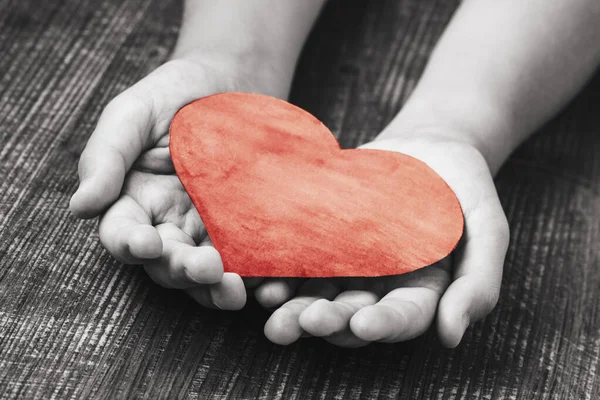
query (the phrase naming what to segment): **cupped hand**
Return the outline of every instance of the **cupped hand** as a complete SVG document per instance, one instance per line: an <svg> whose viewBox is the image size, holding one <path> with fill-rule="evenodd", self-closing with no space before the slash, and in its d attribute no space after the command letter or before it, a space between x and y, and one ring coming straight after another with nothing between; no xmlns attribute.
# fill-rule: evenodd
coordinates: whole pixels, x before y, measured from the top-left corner
<svg viewBox="0 0 600 400"><path fill-rule="evenodd" d="M155 282L167 288L182 289L202 305L207 307L225 309L238 309L244 306L246 299L244 284L238 275L230 273L223 273L223 266L219 254L211 245L199 215L176 175L139 171L134 169L127 174L120 197L100 218L99 233L101 242L110 253L121 262L129 264L142 264L145 270Z"/></svg>
<svg viewBox="0 0 600 400"><path fill-rule="evenodd" d="M100 215L100 241L115 258L127 264L142 264L153 280L165 287L183 289L202 305L226 309L239 309L245 305L246 291L241 278L237 274L223 273L223 266L219 254L208 242L202 221L174 172L170 157L168 143L168 128L173 115L184 105L198 98L225 91L254 91L283 97L287 89L267 88L259 77L253 77L242 63L227 62L222 58L190 55L186 57L169 61L111 101L104 110L80 158L79 167L80 186L71 199L70 208L78 218L92 218Z"/></svg>
<svg viewBox="0 0 600 400"><path fill-rule="evenodd" d="M453 190L461 205L465 220L465 231L458 247L453 254L440 262L404 275L375 278L359 278L263 281L256 290L256 299L267 308L277 307L265 325L265 334L272 341L279 344L289 344L304 336L310 335L320 337L334 344L347 347L363 346L371 342L395 342L407 340L423 334L436 320L438 336L444 346L453 347L457 346L469 324L486 316L497 305L504 261L509 239L508 224L496 192L491 173L484 158L476 148L468 144L442 136L424 135L400 136L374 141L362 147L367 148L401 152L422 160L441 176Z"/></svg>

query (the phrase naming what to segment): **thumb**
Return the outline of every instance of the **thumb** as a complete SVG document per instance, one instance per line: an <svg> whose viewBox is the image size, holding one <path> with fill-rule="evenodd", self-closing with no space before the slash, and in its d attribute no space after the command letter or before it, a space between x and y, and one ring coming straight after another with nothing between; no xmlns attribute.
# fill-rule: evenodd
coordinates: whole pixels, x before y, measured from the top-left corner
<svg viewBox="0 0 600 400"><path fill-rule="evenodd" d="M79 188L72 197L70 203L70 208L74 215L80 218L92 218L98 215L115 201L120 194L125 176L138 156L150 143L150 132L154 124L152 99L138 95L133 87L124 92L111 101L105 108L80 158L79 165Z"/></svg>
<svg viewBox="0 0 600 400"><path fill-rule="evenodd" d="M156 144L167 132L170 121L180 107L197 98L211 94L210 85L206 85L206 75L198 65L177 60L167 62L111 101L104 110L81 156L79 163L79 172L80 186L71 199L70 210L79 218L94 218L116 201L121 191L125 176L142 153Z"/></svg>

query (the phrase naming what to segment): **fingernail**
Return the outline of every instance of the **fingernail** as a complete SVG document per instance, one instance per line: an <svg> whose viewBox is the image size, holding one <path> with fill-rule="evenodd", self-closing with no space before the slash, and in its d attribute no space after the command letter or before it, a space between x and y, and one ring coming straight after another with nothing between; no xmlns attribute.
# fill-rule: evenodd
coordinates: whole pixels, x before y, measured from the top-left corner
<svg viewBox="0 0 600 400"><path fill-rule="evenodd" d="M468 314L464 314L462 318L463 327L457 342L456 345L457 346L461 342L464 337L466 331L469 326L470 322L470 317Z"/></svg>
<svg viewBox="0 0 600 400"><path fill-rule="evenodd" d="M78 188L71 196L69 200L69 206L70 210L74 212L78 211L78 208L80 201L79 197L81 196L81 192Z"/></svg>
<svg viewBox="0 0 600 400"><path fill-rule="evenodd" d="M217 297L219 296L215 296L215 295L214 291L216 290L214 285L211 285L209 288L210 299L212 304L217 308L220 310L224 310L223 309L215 300L215 297Z"/></svg>
<svg viewBox="0 0 600 400"><path fill-rule="evenodd" d="M189 268L184 267L184 273L187 279L188 279L193 282L197 284L201 284L201 282L200 282L195 278L193 276L188 269Z"/></svg>

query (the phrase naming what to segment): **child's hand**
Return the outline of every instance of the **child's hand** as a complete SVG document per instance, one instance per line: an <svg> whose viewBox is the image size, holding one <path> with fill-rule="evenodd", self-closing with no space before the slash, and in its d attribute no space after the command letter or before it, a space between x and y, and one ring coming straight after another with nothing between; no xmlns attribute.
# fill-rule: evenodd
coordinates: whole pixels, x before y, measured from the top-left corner
<svg viewBox="0 0 600 400"><path fill-rule="evenodd" d="M71 209L76 216L90 218L102 214L99 230L101 242L114 257L125 263L143 265L153 280L166 287L184 289L202 305L227 309L240 309L246 302L246 292L242 281L237 274L223 274L223 267L219 254L212 246L199 246L206 236L202 221L174 172L168 149L168 129L171 119L180 107L195 99L222 91L255 91L284 97L287 87L280 90L275 86L277 79L271 76L268 81L259 76L251 76L252 67L236 60L232 62L216 58L196 57L192 54L165 64L113 100L105 109L81 157L79 166L80 186L71 199Z"/></svg>
<svg viewBox="0 0 600 400"><path fill-rule="evenodd" d="M444 346L453 347L459 343L469 323L484 317L493 309L498 299L504 259L509 239L508 226L486 161L476 149L461 142L425 134L421 136L399 137L374 141L362 147L377 149L399 151L424 161L446 181L458 197L465 216L465 232L458 249L449 257L436 264L405 275L376 278L315 279L306 281L266 281L255 290L258 301L269 307L283 303L296 291L295 297L284 304L273 313L265 327L265 335L275 343L288 344L307 334L322 337L334 344L351 347L363 345L373 341L386 342L404 341L424 333L436 317L439 336Z"/></svg>
<svg viewBox="0 0 600 400"><path fill-rule="evenodd" d="M207 245L207 237L201 219L179 180L173 173L163 174L133 170L127 174L122 192L119 198L100 219L99 233L101 242L114 257L127 264L143 264L145 270L156 283L168 288L184 289L189 295L204 306L226 309L238 309L244 306L246 299L245 289L239 276L235 274L223 273L223 266L218 252L211 246Z"/></svg>

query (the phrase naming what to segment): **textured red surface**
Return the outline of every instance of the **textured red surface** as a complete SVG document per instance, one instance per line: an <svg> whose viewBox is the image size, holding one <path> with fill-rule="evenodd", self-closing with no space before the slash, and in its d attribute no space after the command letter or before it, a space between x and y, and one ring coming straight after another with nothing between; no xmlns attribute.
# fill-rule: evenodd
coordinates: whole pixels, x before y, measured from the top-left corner
<svg viewBox="0 0 600 400"><path fill-rule="evenodd" d="M173 119L170 130L170 150L177 174L197 208L215 247L221 254L226 271L238 273L242 276L315 277L350 276L378 276L406 273L439 261L454 249L462 234L463 218L459 203L451 190L440 177L422 162L402 153L364 149L341 150L333 134L312 115L284 101L261 95L242 93L225 93L199 99L183 107Z"/></svg>

